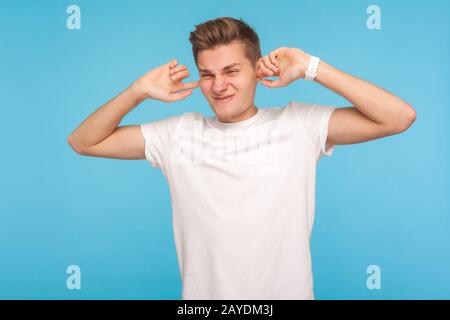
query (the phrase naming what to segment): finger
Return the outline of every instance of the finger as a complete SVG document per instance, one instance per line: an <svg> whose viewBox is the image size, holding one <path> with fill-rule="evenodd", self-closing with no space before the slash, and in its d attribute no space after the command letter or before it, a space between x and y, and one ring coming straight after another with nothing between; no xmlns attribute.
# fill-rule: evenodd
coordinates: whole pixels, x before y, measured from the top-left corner
<svg viewBox="0 0 450 320"><path fill-rule="evenodd" d="M274 72L266 67L265 66L261 66L262 74L263 79L265 77L274 76Z"/></svg>
<svg viewBox="0 0 450 320"><path fill-rule="evenodd" d="M175 59L171 60L170 61L168 64L170 68L171 68L175 67L178 63L179 62Z"/></svg>
<svg viewBox="0 0 450 320"><path fill-rule="evenodd" d="M173 74L171 75L171 79L174 81L178 81L189 76L189 72L188 70L184 70L179 72L175 74Z"/></svg>
<svg viewBox="0 0 450 320"><path fill-rule="evenodd" d="M269 56L264 56L263 58L263 62L265 66L269 69L273 71L274 74L278 71L276 66L272 64L272 62L270 60Z"/></svg>
<svg viewBox="0 0 450 320"><path fill-rule="evenodd" d="M192 91L190 90L186 91L185 91L177 93L170 93L171 98L172 96L172 101L175 101L183 99L192 94Z"/></svg>
<svg viewBox="0 0 450 320"><path fill-rule="evenodd" d="M273 88L279 87L283 86L279 79L275 80L272 80L264 79L260 81L263 84L268 87Z"/></svg>
<svg viewBox="0 0 450 320"><path fill-rule="evenodd" d="M176 73L187 69L187 66L185 65L179 65L181 66L177 66L171 69L170 72L171 75Z"/></svg>
<svg viewBox="0 0 450 320"><path fill-rule="evenodd" d="M200 86L200 81L194 81L192 82L186 83L182 83L182 90L191 89L192 89L196 88Z"/></svg>
<svg viewBox="0 0 450 320"><path fill-rule="evenodd" d="M278 68L279 68L279 62L277 60L276 55L276 51L272 51L269 55L270 60L272 64Z"/></svg>
<svg viewBox="0 0 450 320"><path fill-rule="evenodd" d="M194 81L188 83L178 82L173 86L174 90L170 91L175 93L184 90L191 90L196 88L200 86L200 81Z"/></svg>
<svg viewBox="0 0 450 320"><path fill-rule="evenodd" d="M263 61L261 57L261 61L259 65L260 69L261 73L262 71L261 77L273 76L273 71L272 71L268 68L267 68L263 62Z"/></svg>

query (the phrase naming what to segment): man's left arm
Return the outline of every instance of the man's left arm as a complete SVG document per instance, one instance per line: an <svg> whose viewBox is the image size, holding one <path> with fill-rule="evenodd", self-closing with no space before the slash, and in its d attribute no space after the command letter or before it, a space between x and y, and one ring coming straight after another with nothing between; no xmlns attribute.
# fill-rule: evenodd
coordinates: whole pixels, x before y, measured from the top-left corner
<svg viewBox="0 0 450 320"><path fill-rule="evenodd" d="M363 80L339 70L323 61L320 61L315 81L345 98L354 106L352 107L337 108L332 114L329 122L327 144L331 145L340 144L349 144L358 143L400 133L409 128L416 119L416 113L413 107L395 95L367 81Z"/></svg>
<svg viewBox="0 0 450 320"><path fill-rule="evenodd" d="M413 107L398 97L371 83L341 71L321 60L318 67L315 81L345 98L354 106L335 109L331 115L328 127L327 145L346 144L358 143L400 133L410 127L416 118L416 113ZM285 86L298 79L304 78L311 56L300 49L294 48L281 47L258 60L256 74L258 81L268 87L273 88ZM268 76L279 76L277 80L263 79Z"/></svg>

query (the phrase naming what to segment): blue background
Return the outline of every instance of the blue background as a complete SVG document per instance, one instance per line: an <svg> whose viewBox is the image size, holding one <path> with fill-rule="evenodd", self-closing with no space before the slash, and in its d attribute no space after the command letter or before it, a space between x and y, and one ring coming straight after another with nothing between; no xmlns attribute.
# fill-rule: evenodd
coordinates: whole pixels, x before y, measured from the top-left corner
<svg viewBox="0 0 450 320"><path fill-rule="evenodd" d="M198 78L188 37L198 23L222 16L242 18L259 32L263 55L280 46L297 47L318 56L340 69L381 86L412 104L417 112L417 120L411 128L402 134L360 144L337 146L331 158L323 157L318 166L316 217L312 241L315 293L317 299L450 299L450 237L449 102L450 69L449 64L450 1L228 1L221 5L211 1L0 1L0 63L1 147L0 170L0 299L181 299L181 283L173 240L169 191L163 174L145 161L130 161L78 156L67 144L67 136L94 110L123 90L141 74L174 58L191 70L190 82ZM350 105L346 100L316 83L298 81L287 87L272 89L258 85L256 103L260 107L283 106L291 100L341 106ZM121 124L139 124L190 111L213 115L200 91L196 90L190 98L171 104L147 100L124 118ZM366 8L372 3L381 7L382 30L368 30ZM67 8L71 3L81 7L81 30L66 29ZM368 290L366 268L373 263L381 268L381 290ZM81 290L68 290L66 268L73 264L81 267Z"/></svg>

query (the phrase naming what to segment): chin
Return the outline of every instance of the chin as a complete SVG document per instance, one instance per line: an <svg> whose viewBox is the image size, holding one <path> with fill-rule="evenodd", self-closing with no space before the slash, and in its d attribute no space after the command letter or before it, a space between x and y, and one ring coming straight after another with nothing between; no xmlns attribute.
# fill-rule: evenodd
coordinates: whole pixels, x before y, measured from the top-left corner
<svg viewBox="0 0 450 320"><path fill-rule="evenodd" d="M229 109L231 110L225 110L221 112L217 112L216 114L217 118L221 119L223 119L218 121L225 122L233 122L233 118L234 119L240 115L243 111L244 110L235 110Z"/></svg>

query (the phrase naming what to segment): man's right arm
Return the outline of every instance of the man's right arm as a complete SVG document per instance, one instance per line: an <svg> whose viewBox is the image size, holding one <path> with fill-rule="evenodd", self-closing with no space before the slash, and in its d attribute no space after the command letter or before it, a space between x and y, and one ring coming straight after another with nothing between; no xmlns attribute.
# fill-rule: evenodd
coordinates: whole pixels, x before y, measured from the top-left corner
<svg viewBox="0 0 450 320"><path fill-rule="evenodd" d="M147 98L168 102L174 102L185 98L192 93L192 89L199 87L199 82L184 83L180 82L190 75L185 65L177 66L177 60L172 60L150 71L136 81L128 88L95 111L86 119L79 126L68 138L69 145L80 155L121 159L145 159L145 143L139 125L118 126L125 115Z"/></svg>
<svg viewBox="0 0 450 320"><path fill-rule="evenodd" d="M134 87L130 87L92 113L68 138L68 142L72 149L81 155L123 159L144 159L144 141L138 125L117 127L123 118L123 117L142 101Z"/></svg>

